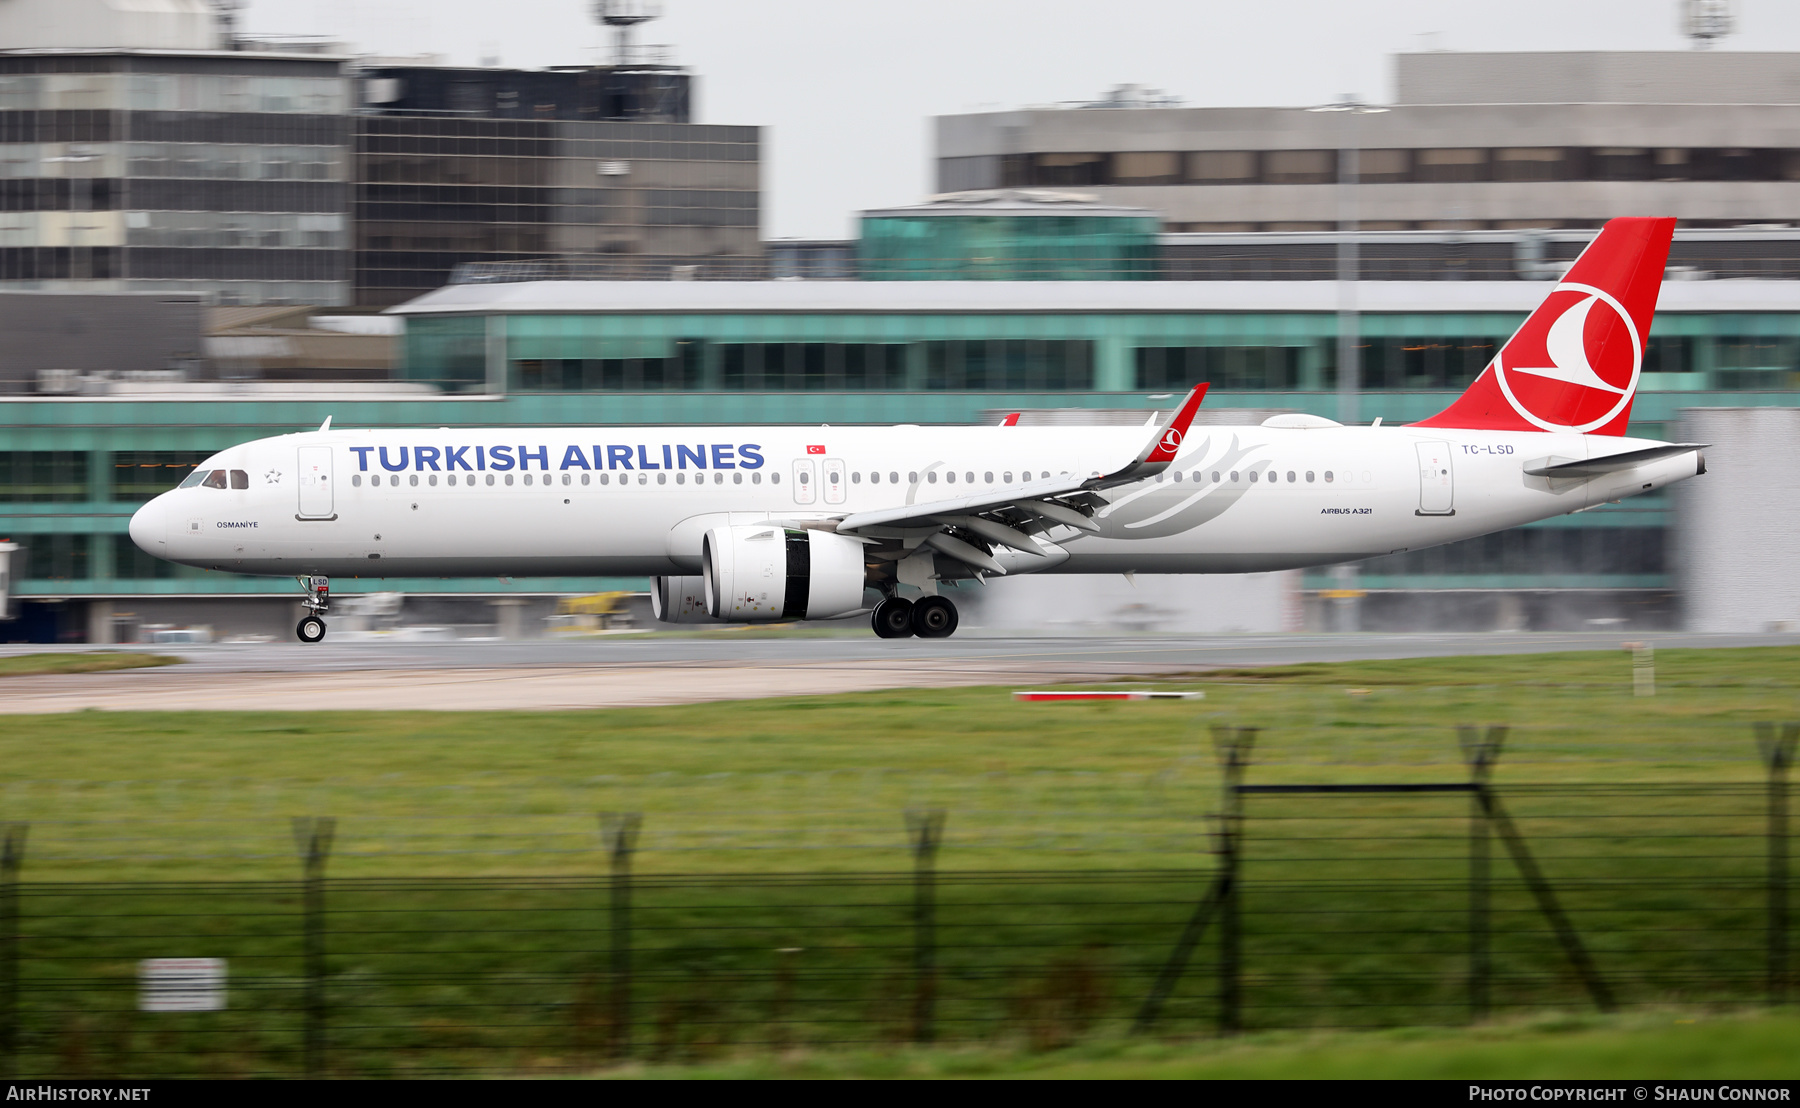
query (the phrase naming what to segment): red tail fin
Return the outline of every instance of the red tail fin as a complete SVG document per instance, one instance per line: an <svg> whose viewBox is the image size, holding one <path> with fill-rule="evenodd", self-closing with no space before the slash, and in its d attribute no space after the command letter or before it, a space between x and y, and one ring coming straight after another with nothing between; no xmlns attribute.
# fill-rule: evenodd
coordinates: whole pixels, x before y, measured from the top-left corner
<svg viewBox="0 0 1800 1108"><path fill-rule="evenodd" d="M1448 408L1416 426L1502 430L1574 432L1623 436L1626 431L1676 220L1672 218L1622 218L1611 220L1467 391Z"/></svg>

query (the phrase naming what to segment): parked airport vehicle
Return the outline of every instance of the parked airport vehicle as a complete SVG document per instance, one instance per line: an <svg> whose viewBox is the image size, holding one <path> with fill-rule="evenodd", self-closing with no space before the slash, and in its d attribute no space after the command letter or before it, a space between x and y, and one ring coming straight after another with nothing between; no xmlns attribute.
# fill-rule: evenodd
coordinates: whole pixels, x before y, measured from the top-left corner
<svg viewBox="0 0 1800 1108"><path fill-rule="evenodd" d="M600 428L391 430L331 428L259 440L222 451L132 517L132 540L157 557L216 570L299 577L310 612L297 629L305 642L324 637L330 576L651 575L656 617L668 622L816 620L868 611L880 637L953 634L959 616L944 586L1017 573L1210 573L1264 571L1343 562L1459 540L1650 491L1706 471L1701 445L1625 438L1675 220L1625 217L1611 221L1467 391L1442 413L1409 426L1345 426L1317 416L1280 415L1255 426L1191 428L1207 385L1197 385L1165 425L1140 427L872 427Z"/></svg>

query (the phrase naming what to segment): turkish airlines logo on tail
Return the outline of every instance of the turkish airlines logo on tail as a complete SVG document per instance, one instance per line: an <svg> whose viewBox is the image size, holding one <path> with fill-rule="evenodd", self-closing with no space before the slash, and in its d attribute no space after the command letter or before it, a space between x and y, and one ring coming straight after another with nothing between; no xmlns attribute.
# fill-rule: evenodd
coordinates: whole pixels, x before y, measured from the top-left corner
<svg viewBox="0 0 1800 1108"><path fill-rule="evenodd" d="M1559 285L1495 360L1496 377L1504 396L1521 418L1546 431L1587 433L1608 424L1630 405L1642 368L1643 341L1629 314L1614 296L1591 285L1568 283Z"/></svg>
<svg viewBox="0 0 1800 1108"><path fill-rule="evenodd" d="M1171 454L1178 451L1183 439L1181 430L1171 427L1165 434L1161 441L1161 449Z"/></svg>

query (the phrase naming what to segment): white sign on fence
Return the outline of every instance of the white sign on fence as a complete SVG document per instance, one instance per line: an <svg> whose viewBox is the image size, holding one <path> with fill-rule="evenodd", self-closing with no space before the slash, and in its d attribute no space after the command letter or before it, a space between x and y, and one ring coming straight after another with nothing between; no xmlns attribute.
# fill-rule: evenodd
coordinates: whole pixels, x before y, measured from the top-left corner
<svg viewBox="0 0 1800 1108"><path fill-rule="evenodd" d="M149 1012L183 1012L224 1010L226 1006L226 960L217 958L164 958L142 960L139 964L140 992L139 1009Z"/></svg>

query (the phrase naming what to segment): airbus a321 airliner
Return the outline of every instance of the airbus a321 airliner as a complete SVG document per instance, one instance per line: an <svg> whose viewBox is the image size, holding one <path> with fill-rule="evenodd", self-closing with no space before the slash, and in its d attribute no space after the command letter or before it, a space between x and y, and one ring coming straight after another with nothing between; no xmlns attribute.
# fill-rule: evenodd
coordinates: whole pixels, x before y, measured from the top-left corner
<svg viewBox="0 0 1800 1108"><path fill-rule="evenodd" d="M1345 426L1317 416L1281 415L1254 426L1210 426L1188 433L1207 386L1198 385L1163 427L878 427L604 428L376 430L330 428L249 442L221 452L134 514L129 531L137 546L161 558L206 569L300 578L308 611L296 632L307 643L324 637L330 576L651 575L655 616L671 623L838 618L868 609L879 637L945 637L957 630L957 609L941 587L1022 573L1229 573L1324 565L1443 544L1637 495L1706 472L1700 445L1624 438L1675 220L1624 217L1610 222L1471 386L1441 414L1408 426Z"/></svg>

